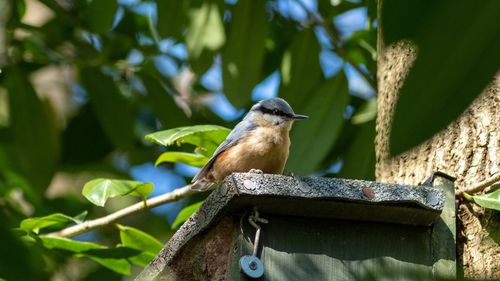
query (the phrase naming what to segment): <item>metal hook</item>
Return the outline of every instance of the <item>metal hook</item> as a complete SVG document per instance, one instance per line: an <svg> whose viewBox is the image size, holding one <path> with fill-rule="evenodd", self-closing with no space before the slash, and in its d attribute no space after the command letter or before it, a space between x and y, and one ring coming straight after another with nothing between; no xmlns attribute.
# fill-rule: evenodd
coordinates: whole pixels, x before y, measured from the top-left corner
<svg viewBox="0 0 500 281"><path fill-rule="evenodd" d="M256 229L255 237L253 244L253 254L250 256L247 255L240 258L240 268L246 276L253 278L260 278L264 273L264 266L261 260L257 256L258 248L260 239L261 227L256 223L268 223L268 220L259 217L259 213L256 206L252 212L248 219L249 224Z"/></svg>

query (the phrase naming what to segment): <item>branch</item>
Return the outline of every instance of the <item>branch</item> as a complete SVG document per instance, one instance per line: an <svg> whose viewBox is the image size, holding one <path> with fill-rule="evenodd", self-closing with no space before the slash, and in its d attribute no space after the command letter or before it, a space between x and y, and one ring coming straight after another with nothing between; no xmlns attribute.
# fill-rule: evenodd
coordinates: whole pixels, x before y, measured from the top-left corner
<svg viewBox="0 0 500 281"><path fill-rule="evenodd" d="M461 196L464 194L462 193L472 194L477 193L484 190L485 189L496 184L496 183L500 183L500 173L497 173L483 181L480 182L476 185L468 188L464 188L456 191L456 196Z"/></svg>
<svg viewBox="0 0 500 281"><path fill-rule="evenodd" d="M350 64L366 81L376 92L377 88L376 81L366 72L361 69L359 65L353 62L349 57L346 51L342 47L339 40L331 28L322 18L319 13L315 13L309 10L305 4L300 0L293 0L297 3L302 7L312 21L312 24L317 27L322 27L326 32L333 46L337 53L342 59Z"/></svg>
<svg viewBox="0 0 500 281"><path fill-rule="evenodd" d="M174 191L151 198L143 202L139 202L103 217L93 220L89 220L79 224L68 227L59 231L46 234L46 236L72 237L92 230L104 226L109 225L119 220L139 212L145 209L153 208L163 204L175 201L198 192L191 189L191 185L188 185L181 188L175 189Z"/></svg>

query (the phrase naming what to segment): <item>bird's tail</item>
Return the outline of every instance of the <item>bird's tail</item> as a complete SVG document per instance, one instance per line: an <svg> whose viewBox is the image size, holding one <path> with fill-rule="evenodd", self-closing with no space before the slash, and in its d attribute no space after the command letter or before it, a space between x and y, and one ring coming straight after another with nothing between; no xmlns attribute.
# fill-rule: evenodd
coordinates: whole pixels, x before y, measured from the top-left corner
<svg viewBox="0 0 500 281"><path fill-rule="evenodd" d="M207 190L215 184L205 179L198 179L200 180L196 180L191 186L191 189L194 190L202 192Z"/></svg>

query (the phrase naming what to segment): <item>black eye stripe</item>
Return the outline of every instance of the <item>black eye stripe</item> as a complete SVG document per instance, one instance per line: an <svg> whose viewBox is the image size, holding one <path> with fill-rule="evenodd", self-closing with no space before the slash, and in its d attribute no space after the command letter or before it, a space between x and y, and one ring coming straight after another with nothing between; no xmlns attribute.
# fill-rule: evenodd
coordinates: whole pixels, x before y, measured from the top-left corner
<svg viewBox="0 0 500 281"><path fill-rule="evenodd" d="M291 118L293 116L290 114L288 114L284 112L277 109L269 109L261 106L260 109L263 113L267 113L268 114L280 116L289 117Z"/></svg>

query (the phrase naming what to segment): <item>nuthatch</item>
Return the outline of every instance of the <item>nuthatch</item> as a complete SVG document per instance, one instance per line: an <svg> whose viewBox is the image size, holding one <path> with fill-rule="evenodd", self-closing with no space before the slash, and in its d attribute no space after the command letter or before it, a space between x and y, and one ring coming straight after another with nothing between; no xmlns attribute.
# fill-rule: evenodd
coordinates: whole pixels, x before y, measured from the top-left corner
<svg viewBox="0 0 500 281"><path fill-rule="evenodd" d="M264 173L277 174L282 174L289 154L290 141L289 134L293 121L299 119L307 119L308 116L295 114L289 104L284 100L280 98L272 98L261 101L254 105L246 115L242 121L235 126L226 139L216 150L213 155L201 170L193 179L192 189L203 191L206 190L215 183L220 183L225 177L234 172L248 172L252 170L259 170Z"/></svg>

